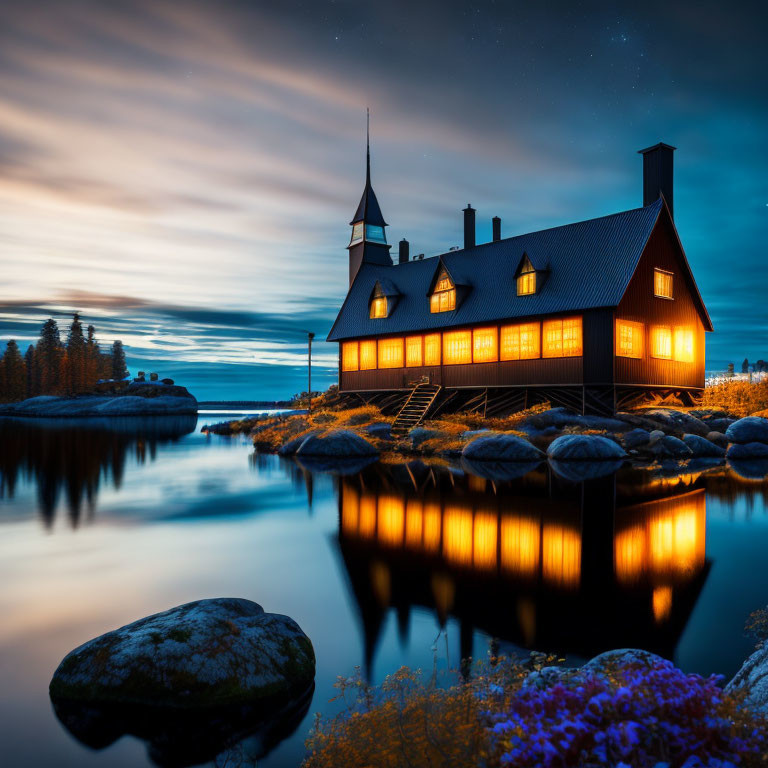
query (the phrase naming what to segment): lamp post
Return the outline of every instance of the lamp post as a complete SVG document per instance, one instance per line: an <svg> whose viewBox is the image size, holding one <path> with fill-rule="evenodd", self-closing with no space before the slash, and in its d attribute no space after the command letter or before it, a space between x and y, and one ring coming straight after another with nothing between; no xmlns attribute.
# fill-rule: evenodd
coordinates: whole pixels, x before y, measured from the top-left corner
<svg viewBox="0 0 768 768"><path fill-rule="evenodd" d="M311 400L311 372L312 350L312 341L315 335L314 333L308 331L308 401L308 410L310 414L312 405Z"/></svg>

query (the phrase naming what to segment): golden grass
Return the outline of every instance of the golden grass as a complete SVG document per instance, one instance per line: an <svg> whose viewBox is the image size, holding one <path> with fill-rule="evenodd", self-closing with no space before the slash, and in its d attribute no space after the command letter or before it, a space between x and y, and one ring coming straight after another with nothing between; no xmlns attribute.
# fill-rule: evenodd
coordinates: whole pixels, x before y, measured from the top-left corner
<svg viewBox="0 0 768 768"><path fill-rule="evenodd" d="M764 416L768 415L768 380L764 380L758 383L740 380L732 380L705 389L703 394L701 408L717 408L741 417L752 415Z"/></svg>

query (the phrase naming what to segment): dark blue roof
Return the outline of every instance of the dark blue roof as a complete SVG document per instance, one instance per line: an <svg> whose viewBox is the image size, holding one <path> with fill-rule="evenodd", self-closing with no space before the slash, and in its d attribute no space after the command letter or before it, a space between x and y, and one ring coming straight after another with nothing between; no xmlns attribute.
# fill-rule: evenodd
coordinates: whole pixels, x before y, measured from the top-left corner
<svg viewBox="0 0 768 768"><path fill-rule="evenodd" d="M526 234L426 259L388 266L364 263L358 273L328 337L328 341L392 333L403 333L497 321L512 318L617 306L622 298L663 207L661 198L651 205L600 218ZM428 291L441 260L455 282L467 286L455 311L434 314L429 311ZM547 264L548 274L540 291L531 296L517 296L514 275L524 251L534 264ZM390 316L384 319L370 319L369 301L377 280L394 285L401 296Z"/></svg>

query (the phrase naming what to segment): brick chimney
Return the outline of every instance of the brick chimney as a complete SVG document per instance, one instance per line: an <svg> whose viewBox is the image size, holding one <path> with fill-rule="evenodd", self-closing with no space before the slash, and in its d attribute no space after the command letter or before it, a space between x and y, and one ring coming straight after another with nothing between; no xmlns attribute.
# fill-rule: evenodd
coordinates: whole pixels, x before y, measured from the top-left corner
<svg viewBox="0 0 768 768"><path fill-rule="evenodd" d="M401 264L405 263L409 261L409 241L403 238L399 243L398 257L398 263Z"/></svg>
<svg viewBox="0 0 768 768"><path fill-rule="evenodd" d="M475 216L476 212L468 202L467 208L463 209L464 219L464 248L467 249L472 248L476 245L475 222Z"/></svg>
<svg viewBox="0 0 768 768"><path fill-rule="evenodd" d="M500 217L496 216L492 218L492 240L495 242L501 240L501 221Z"/></svg>

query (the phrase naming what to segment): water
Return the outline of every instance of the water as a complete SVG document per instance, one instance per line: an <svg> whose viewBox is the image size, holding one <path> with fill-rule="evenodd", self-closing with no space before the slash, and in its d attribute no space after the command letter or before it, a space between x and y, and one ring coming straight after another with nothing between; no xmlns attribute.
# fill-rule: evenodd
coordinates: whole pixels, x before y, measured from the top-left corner
<svg viewBox="0 0 768 768"><path fill-rule="evenodd" d="M203 597L240 596L296 619L312 640L317 656L316 690L307 715L267 742L250 739L233 748L223 736L216 765L250 765L238 750L260 755L259 766L297 766L314 711L333 712L336 675L349 675L359 665L375 682L404 663L413 667L456 666L463 655L484 656L494 636L506 652L532 648L563 654L571 664L611 647L641 646L668 656L686 671L732 675L753 646L741 629L749 612L767 603L768 480L744 478L723 469L672 477L632 469L577 484L560 479L544 466L516 478L486 478L454 468L421 464L387 466L377 463L341 478L271 456L255 457L246 439L203 436L199 425L221 420L221 414L192 417L68 421L0 420L0 741L7 766L151 766L145 741L114 733L95 749L82 744L58 720L46 693L51 675L65 653L90 638L153 612ZM192 764L177 752L155 758L168 765ZM193 732L173 736L194 752ZM743 474L759 475L765 468L745 467Z"/></svg>

